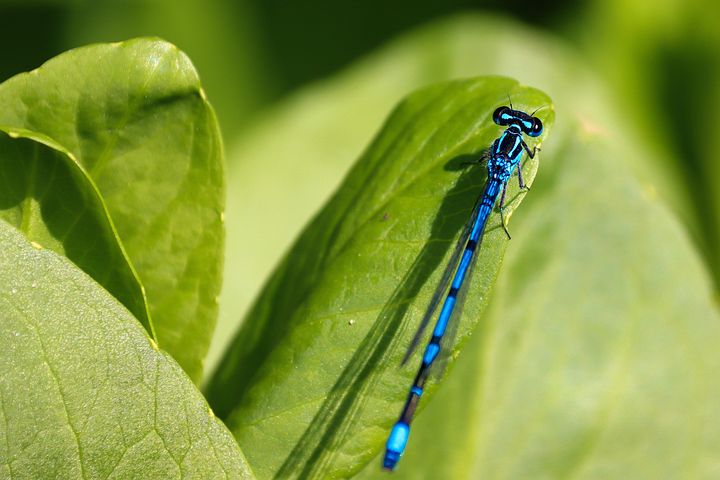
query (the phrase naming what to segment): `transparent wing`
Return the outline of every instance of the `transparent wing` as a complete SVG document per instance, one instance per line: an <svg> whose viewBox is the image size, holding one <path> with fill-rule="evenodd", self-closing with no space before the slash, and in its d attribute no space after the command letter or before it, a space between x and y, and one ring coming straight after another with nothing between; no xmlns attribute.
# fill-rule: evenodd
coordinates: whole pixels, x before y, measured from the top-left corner
<svg viewBox="0 0 720 480"><path fill-rule="evenodd" d="M417 347L440 302L444 297L450 283L451 279L457 268L466 244L473 226L477 219L482 201L483 194L481 194L476 201L473 211L469 219L466 223L453 251L452 255L446 266L439 284L432 296L424 315L416 332L402 360L402 366L406 363L412 355Z"/></svg>
<svg viewBox="0 0 720 480"><path fill-rule="evenodd" d="M454 345L457 335L460 322L458 317L462 314L467 295L479 254L484 232L482 232L478 240L478 246L468 268L466 275L466 279L463 283L457 295L455 307L448 321L448 325L445 334L440 342L440 353L434 364L430 375L435 378L441 378L447 366L447 362L452 353L451 345Z"/></svg>

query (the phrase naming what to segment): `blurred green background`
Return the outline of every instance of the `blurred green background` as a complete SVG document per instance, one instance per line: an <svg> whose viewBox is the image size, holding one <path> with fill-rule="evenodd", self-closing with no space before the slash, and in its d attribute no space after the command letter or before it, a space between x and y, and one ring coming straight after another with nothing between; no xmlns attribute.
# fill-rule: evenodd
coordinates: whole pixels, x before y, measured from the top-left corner
<svg viewBox="0 0 720 480"><path fill-rule="evenodd" d="M476 10L505 13L535 25L564 31L565 18L581 15L587 6L574 2L541 2L529 7L522 2L454 0L443 2L401 0L397 1L335 2L328 0L301 2L230 0L118 0L114 1L4 0L2 6L2 40L11 47L2 52L0 75L3 79L20 72L34 68L46 60L68 49L96 42L117 41L139 36L159 36L177 45L189 55L202 75L206 89L218 112L226 136L230 139L254 118L255 114L306 84L332 75L395 37L416 27L451 14Z"/></svg>
<svg viewBox="0 0 720 480"><path fill-rule="evenodd" d="M617 168L639 180L647 194L673 215L703 266L700 276L707 279L713 302L712 320L716 320L720 278L720 149L716 140L716 112L720 112L720 3L710 0L623 1L607 0L519 2L452 0L446 2L398 0L284 2L277 0L74 0L7 0L0 2L0 36L5 46L0 53L1 80L34 67L68 49L95 42L117 41L139 36L159 36L177 45L189 55L200 73L208 97L217 111L224 137L228 167L227 245L226 276L218 327L207 365L211 371L261 286L305 223L325 201L400 97L421 86L444 79L490 73L514 76L522 82L545 90L554 100L557 108L556 131L544 153L537 188L543 190L543 177L553 179L553 144L578 133L568 125L581 125L581 132L602 132L608 143L624 152ZM695 286L678 284L673 289L679 298ZM603 178L594 178L590 189L603 189ZM615 254L594 250L589 255ZM613 211L624 216L621 204Z"/></svg>

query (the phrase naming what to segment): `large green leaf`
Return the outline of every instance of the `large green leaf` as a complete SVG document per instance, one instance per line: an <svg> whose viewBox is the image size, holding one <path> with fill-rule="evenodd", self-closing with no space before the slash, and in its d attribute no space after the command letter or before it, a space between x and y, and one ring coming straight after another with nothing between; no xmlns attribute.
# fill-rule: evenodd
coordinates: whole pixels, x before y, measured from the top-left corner
<svg viewBox="0 0 720 480"><path fill-rule="evenodd" d="M578 132L544 158L553 168L543 170L543 187L535 190L514 227L524 233L511 243L492 303L479 334L472 338L443 388L417 422L408 452L398 470L398 478L460 478L475 479L559 478L600 479L716 478L720 469L720 412L715 406L720 390L718 345L720 341L720 322L707 272L681 224L649 188L621 169L627 152L611 147L607 137ZM369 464L361 478L382 478L379 459Z"/></svg>
<svg viewBox="0 0 720 480"><path fill-rule="evenodd" d="M152 332L142 287L126 256L118 239L101 198L91 181L70 155L48 139L35 134L11 129L0 134L0 176L3 187L0 191L0 216L24 233L27 238L37 244L66 256L115 296L140 320L148 331Z"/></svg>
<svg viewBox="0 0 720 480"><path fill-rule="evenodd" d="M32 245L23 235L4 221L0 222L0 397L0 477L18 479L59 478L253 478L250 470L230 433L212 413L192 382L169 355L158 350L132 315L101 287L64 257Z"/></svg>
<svg viewBox="0 0 720 480"><path fill-rule="evenodd" d="M495 16L474 15L454 18L409 34L343 74L304 91L269 114L237 144L231 156L229 237L236 248L228 253L228 283L223 305L225 320L238 321L251 292L288 245L304 220L319 206L376 127L387 106L412 86L440 79L486 73L506 73L545 90L553 97L559 121L543 151L543 167L532 190L514 217L508 258L493 293L494 308L479 320L485 328L464 351L458 366L420 417L398 475L408 478L518 478L555 478L574 475L591 478L716 478L718 421L714 413L717 384L712 370L718 361L711 347L717 343L717 305L709 296L708 269L701 266L682 226L688 217L673 217L683 202L677 178L669 174L655 154L672 155L635 132L624 101L618 105L566 43ZM528 358L516 359L520 340L533 347ZM626 357L620 358L622 334L630 341ZM378 474L380 459L370 462L365 473ZM239 234L250 230L263 230L263 237ZM524 421L535 421L536 430L526 431ZM601 133L601 139L585 143L585 137ZM499 441L506 450L492 450L492 441ZM261 198L263 210L251 209Z"/></svg>
<svg viewBox="0 0 720 480"><path fill-rule="evenodd" d="M531 110L550 103L544 94L502 77L489 77L436 85L413 94L400 104L329 203L301 236L266 288L208 388L209 400L222 418L232 411L227 421L260 478L277 477L318 478L347 475L357 471L379 449L386 429L398 413L416 365L400 371L397 365L436 284L452 244L469 215L486 176L483 166L464 171L461 164L477 158L501 131L491 120L492 111L511 97L515 107ZM499 226L499 215L491 218L477 267L456 349L475 326L497 275L508 238ZM513 183L506 212L508 219L522 196ZM537 160L526 162L523 175L531 183L537 166ZM552 108L539 112L549 129L552 123Z"/></svg>
<svg viewBox="0 0 720 480"><path fill-rule="evenodd" d="M198 379L215 322L222 264L224 186L221 142L215 116L205 98L196 73L188 58L172 45L156 40L135 40L129 42L85 47L62 54L33 72L16 76L0 85L0 125L19 127L46 135L72 154L97 185L124 247L145 288L159 346L173 355L193 379Z"/></svg>

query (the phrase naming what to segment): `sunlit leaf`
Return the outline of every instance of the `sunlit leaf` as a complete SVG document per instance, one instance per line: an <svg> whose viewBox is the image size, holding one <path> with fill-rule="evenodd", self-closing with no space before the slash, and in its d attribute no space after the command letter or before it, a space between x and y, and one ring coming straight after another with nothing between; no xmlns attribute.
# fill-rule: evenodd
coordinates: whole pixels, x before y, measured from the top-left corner
<svg viewBox="0 0 720 480"><path fill-rule="evenodd" d="M463 170L463 163L477 159L502 129L492 122L492 112L511 95L515 107L530 110L550 103L546 95L500 76L439 84L415 93L400 104L334 196L299 239L264 291L208 389L209 400L221 417L232 412L227 421L259 476L318 478L347 475L359 469L379 448L385 433L399 411L416 366L398 370L401 357L442 270L442 264L480 194L486 173L482 166ZM491 219L460 328L460 344L476 324L498 272L507 240L496 215ZM506 212L508 218L522 196L513 180ZM531 183L537 167L537 159L526 163L524 177ZM544 109L542 119L551 127L552 109Z"/></svg>
<svg viewBox="0 0 720 480"><path fill-rule="evenodd" d="M707 272L681 224L649 187L622 170L626 152L610 145L607 137L577 131L543 160L554 168L542 171L542 188L532 190L533 202L526 202L513 228L522 232L513 239L488 313L437 396L419 418L408 452L397 472L400 479L472 478L495 479L536 478L618 479L625 478L714 478L720 469L720 411L714 407L720 391L718 344L720 340L720 321ZM360 478L382 478L379 458L369 464Z"/></svg>
<svg viewBox="0 0 720 480"><path fill-rule="evenodd" d="M148 331L152 332L143 289L124 251L100 196L91 181L70 155L48 139L36 134L11 129L0 134L0 176L3 187L0 191L0 216L20 230L30 241L66 256L109 291L129 309Z"/></svg>
<svg viewBox="0 0 720 480"><path fill-rule="evenodd" d="M215 322L222 264L224 187L221 140L215 116L204 96L195 70L187 57L175 47L162 41L142 39L121 43L90 46L66 52L30 73L18 75L0 85L0 125L21 128L46 135L73 156L94 182L104 201L121 242L145 289L159 345L176 359L194 380L198 381Z"/></svg>
<svg viewBox="0 0 720 480"><path fill-rule="evenodd" d="M214 416L192 382L172 358L157 349L135 318L106 291L64 257L31 244L24 235L4 221L0 222L0 407L0 477L24 479L51 478L253 478L251 473L232 435Z"/></svg>

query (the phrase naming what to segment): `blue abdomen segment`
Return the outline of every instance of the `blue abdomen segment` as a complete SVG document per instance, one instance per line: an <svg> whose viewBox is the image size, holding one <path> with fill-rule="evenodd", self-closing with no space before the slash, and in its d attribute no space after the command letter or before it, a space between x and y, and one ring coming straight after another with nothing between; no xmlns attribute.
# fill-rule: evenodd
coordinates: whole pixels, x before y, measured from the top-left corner
<svg viewBox="0 0 720 480"><path fill-rule="evenodd" d="M446 330L449 321L454 310L458 293L463 284L466 274L475 254L476 249L500 190L501 182L490 180L487 185L479 208L478 215L473 226L459 265L435 326L433 333L433 338L442 338ZM428 357L429 349L433 344L432 340L425 352L425 356ZM433 362L426 362L424 357L424 362L428 364Z"/></svg>
<svg viewBox="0 0 720 480"><path fill-rule="evenodd" d="M423 357L423 364L428 366L431 365L439 353L440 349L439 342L431 342L426 348Z"/></svg>
<svg viewBox="0 0 720 480"><path fill-rule="evenodd" d="M398 421L394 426L388 438L386 445L386 450L383 462L383 468L392 471L403 454L407 444L409 436L410 426L406 423L402 421Z"/></svg>

